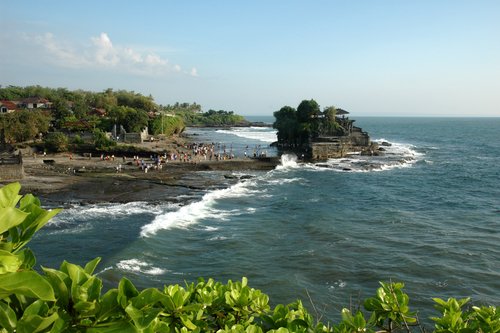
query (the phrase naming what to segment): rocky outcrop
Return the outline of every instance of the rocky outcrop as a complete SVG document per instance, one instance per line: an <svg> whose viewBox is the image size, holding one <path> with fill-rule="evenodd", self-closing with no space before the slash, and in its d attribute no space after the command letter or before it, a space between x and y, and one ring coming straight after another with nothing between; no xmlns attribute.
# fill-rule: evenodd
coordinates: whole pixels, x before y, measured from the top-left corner
<svg viewBox="0 0 500 333"><path fill-rule="evenodd" d="M319 137L310 143L311 158L314 160L325 160L331 158L337 158L346 156L346 153L363 151L370 148L372 143L371 142L368 134L358 127L353 127L349 135L324 137Z"/></svg>

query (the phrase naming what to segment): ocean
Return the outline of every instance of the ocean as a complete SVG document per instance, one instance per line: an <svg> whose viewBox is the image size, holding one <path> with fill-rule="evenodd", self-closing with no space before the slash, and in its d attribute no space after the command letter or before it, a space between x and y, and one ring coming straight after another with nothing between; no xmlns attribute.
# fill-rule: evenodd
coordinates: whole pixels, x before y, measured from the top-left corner
<svg viewBox="0 0 500 333"><path fill-rule="evenodd" d="M68 207L36 235L30 246L34 250L40 265L57 268L64 259L82 265L97 256L104 257L97 269L107 288L116 286L123 275L140 288L195 282L198 277L213 278L222 282L248 277L250 285L268 294L272 304L288 303L301 299L314 315L325 322L338 320L342 307L357 306L360 300L374 295L379 281L402 281L410 298L410 308L418 310L423 320L434 314L432 298L470 297L475 304L500 304L500 118L381 118L359 117L355 124L369 133L373 141L389 143L384 156L371 158L355 155L318 164L301 164L291 155L282 155L282 164L270 172L237 172L252 178L237 182L226 179L227 172L201 172L195 176L220 180L220 187L188 192L175 202L78 205ZM269 144L276 139L273 128L189 129L188 133L194 141L218 143L238 156L258 150L271 155L278 153Z"/></svg>

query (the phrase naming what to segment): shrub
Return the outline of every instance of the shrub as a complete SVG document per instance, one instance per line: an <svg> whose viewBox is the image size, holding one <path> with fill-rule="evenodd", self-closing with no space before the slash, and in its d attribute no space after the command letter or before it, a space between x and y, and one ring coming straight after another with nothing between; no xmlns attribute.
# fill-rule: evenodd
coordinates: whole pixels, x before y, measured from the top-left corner
<svg viewBox="0 0 500 333"><path fill-rule="evenodd" d="M52 152L64 152L68 150L68 146L69 142L68 138L64 133L58 132L53 132L55 133L50 133L45 140L45 145L46 149Z"/></svg>
<svg viewBox="0 0 500 333"><path fill-rule="evenodd" d="M93 139L95 146L96 149L105 149L111 147L116 146L116 142L112 140L107 137L106 133L99 129L95 129L93 133Z"/></svg>

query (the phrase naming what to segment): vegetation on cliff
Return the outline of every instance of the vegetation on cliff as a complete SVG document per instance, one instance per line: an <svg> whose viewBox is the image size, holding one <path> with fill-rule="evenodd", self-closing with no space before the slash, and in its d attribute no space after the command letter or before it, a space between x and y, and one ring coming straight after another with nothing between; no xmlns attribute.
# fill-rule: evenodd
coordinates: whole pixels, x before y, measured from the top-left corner
<svg viewBox="0 0 500 333"><path fill-rule="evenodd" d="M244 332L248 333L271 332L279 333L296 332L424 332L416 312L410 311L408 295L404 292L402 283L382 283L376 294L363 302L363 311L360 306L356 310L342 309L340 323L326 324L314 319L299 300L290 304L270 307L268 295L249 286L246 278L235 282L229 281L225 284L210 279L206 280L200 278L196 283L166 286L162 289L150 288L138 290L129 279L121 278L117 287L103 292L103 283L94 272L101 258L97 258L81 266L64 261L58 269L42 267L42 273L35 270L36 259L34 253L26 246L35 233L57 214L60 210L45 210L38 199L31 195L19 196L20 184L12 183L0 189L0 332L53 332L86 332L90 333L139 332ZM469 299L458 300L451 298L445 301L435 298L437 315L431 319L435 322L434 332L440 333L491 332L500 332L500 313L496 306L468 306Z"/></svg>
<svg viewBox="0 0 500 333"><path fill-rule="evenodd" d="M322 112L316 100L304 100L298 105L297 109L287 106L282 107L279 111L274 112L275 121L272 128L277 129L278 144L288 146L300 147L321 136L334 136L345 135L346 131L337 118L338 109L333 106L326 107Z"/></svg>

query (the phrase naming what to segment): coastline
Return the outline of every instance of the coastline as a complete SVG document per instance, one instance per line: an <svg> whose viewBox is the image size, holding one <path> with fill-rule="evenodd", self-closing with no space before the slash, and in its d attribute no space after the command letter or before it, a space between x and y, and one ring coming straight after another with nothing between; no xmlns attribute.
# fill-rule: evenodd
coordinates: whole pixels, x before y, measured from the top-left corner
<svg viewBox="0 0 500 333"><path fill-rule="evenodd" d="M158 201L167 199L176 200L176 195L182 188L184 192L205 190L210 188L224 186L216 179L203 177L202 171L220 171L221 178L225 179L225 183L238 181L238 177L231 176L233 172L243 173L247 171L266 171L274 169L280 162L278 157L257 159L249 158L238 158L227 160L202 160L185 162L169 160L162 164L162 168L145 172L130 158L116 158L112 160L103 160L99 157L89 157L65 153L64 154L32 155L23 158L24 178L18 180L0 181L2 185L16 181L20 181L22 194L30 193L40 198L43 204L58 206L70 203L85 204L111 202L122 203L134 201Z"/></svg>

